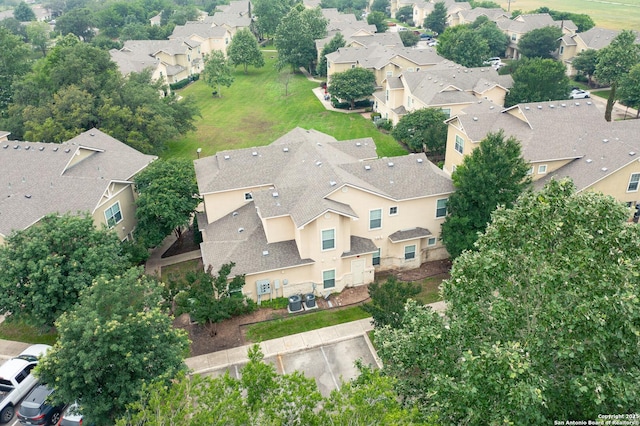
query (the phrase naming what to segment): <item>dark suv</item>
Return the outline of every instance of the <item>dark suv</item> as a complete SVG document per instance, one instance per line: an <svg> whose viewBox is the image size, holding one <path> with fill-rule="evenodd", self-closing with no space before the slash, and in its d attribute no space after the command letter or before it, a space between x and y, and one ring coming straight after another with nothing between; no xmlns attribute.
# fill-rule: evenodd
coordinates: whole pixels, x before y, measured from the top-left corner
<svg viewBox="0 0 640 426"><path fill-rule="evenodd" d="M32 425L56 425L66 404L52 405L48 399L53 392L53 390L42 384L34 388L23 401L18 412L18 418L21 424Z"/></svg>

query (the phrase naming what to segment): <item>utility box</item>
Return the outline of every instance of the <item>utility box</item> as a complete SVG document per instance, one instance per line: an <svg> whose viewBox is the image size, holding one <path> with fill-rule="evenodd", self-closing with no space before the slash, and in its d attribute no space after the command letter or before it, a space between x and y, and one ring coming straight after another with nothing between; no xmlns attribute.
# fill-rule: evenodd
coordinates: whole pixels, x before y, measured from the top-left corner
<svg viewBox="0 0 640 426"><path fill-rule="evenodd" d="M305 303L307 308L313 308L316 306L315 295L311 293L305 295Z"/></svg>
<svg viewBox="0 0 640 426"><path fill-rule="evenodd" d="M297 312L301 310L302 310L302 300L300 296L298 295L293 295L289 297L289 304L288 308L290 312Z"/></svg>

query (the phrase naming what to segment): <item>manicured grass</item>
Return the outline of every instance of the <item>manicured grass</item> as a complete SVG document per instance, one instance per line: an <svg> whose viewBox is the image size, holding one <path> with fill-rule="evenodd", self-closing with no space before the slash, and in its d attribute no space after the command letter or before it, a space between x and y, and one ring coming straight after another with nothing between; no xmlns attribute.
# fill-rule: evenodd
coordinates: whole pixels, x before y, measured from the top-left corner
<svg viewBox="0 0 640 426"><path fill-rule="evenodd" d="M49 330L44 330L40 328L31 326L20 320L15 318L10 317L0 324L0 339L23 342L31 344L46 344L53 345L57 338L57 332Z"/></svg>
<svg viewBox="0 0 640 426"><path fill-rule="evenodd" d="M640 2L636 0L596 1L584 0L564 0L560 2L557 0L511 0L511 11L518 10L525 12L531 11L541 7L547 7L554 10L577 13L581 13L589 15L599 27L614 29L635 29L640 28ZM505 11L508 7L508 0L500 0L496 1Z"/></svg>
<svg viewBox="0 0 640 426"><path fill-rule="evenodd" d="M259 69L250 68L246 76L239 66L236 71L234 83L229 88L223 87L220 98L212 96L212 89L201 80L181 90L179 94L198 106L202 115L195 123L197 130L168 144L168 149L161 155L166 158L177 157L196 158L196 149L202 148L201 157L212 155L218 151L267 145L296 127L321 131L341 140L370 137L376 141L379 157L403 155L407 152L389 135L379 132L372 122L355 113L348 114L326 110L311 90L320 84L310 81L301 74L289 75L289 83L285 90L286 72L278 73L274 67L276 52L264 51L266 66Z"/></svg>
<svg viewBox="0 0 640 426"><path fill-rule="evenodd" d="M450 275L447 273L431 277L426 278L420 282L422 287L422 291L415 298L416 300L424 304L428 304L442 300L440 293L440 285L444 279L448 279Z"/></svg>
<svg viewBox="0 0 640 426"><path fill-rule="evenodd" d="M161 277L166 279L167 278L172 278L177 279L185 276L189 272L196 272L202 269L202 263L200 259L196 259L161 267Z"/></svg>
<svg viewBox="0 0 640 426"><path fill-rule="evenodd" d="M247 332L247 339L254 343L322 328L353 321L369 317L370 315L357 306L341 309L333 309L325 310L304 314L295 314L289 317L271 321L259 323L248 327Z"/></svg>
<svg viewBox="0 0 640 426"><path fill-rule="evenodd" d="M594 91L592 89L591 94L593 96L597 96L606 100L609 96L611 91L610 89L604 89L600 90Z"/></svg>

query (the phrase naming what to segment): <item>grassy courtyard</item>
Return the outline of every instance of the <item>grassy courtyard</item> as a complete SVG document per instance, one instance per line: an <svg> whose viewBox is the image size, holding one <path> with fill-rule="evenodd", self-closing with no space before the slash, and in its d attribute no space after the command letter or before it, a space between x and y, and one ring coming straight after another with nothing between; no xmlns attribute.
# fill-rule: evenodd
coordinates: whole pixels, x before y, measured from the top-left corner
<svg viewBox="0 0 640 426"><path fill-rule="evenodd" d="M246 75L239 66L236 70L235 81L229 88L222 87L221 97L213 97L211 88L201 80L181 90L179 94L187 98L199 107L201 115L195 122L196 130L175 141L170 142L163 157L183 157L195 159L197 149L202 148L201 156L214 155L217 151L267 145L296 127L321 131L341 140L370 137L376 141L379 157L403 155L407 153L390 135L379 132L372 122L358 114L348 114L326 110L311 91L320 84L310 81L300 74L279 73L274 67L276 52L264 51L266 65L259 69L251 68Z"/></svg>

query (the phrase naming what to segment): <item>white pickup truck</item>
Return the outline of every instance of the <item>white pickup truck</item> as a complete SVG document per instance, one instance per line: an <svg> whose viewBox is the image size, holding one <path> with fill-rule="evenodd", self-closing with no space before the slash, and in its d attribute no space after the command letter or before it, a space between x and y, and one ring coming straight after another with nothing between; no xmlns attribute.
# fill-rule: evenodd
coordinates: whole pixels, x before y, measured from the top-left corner
<svg viewBox="0 0 640 426"><path fill-rule="evenodd" d="M15 412L15 408L31 389L36 385L38 381L31 373L32 369L36 366L39 358L44 355L50 347L49 345L39 344L29 347L16 357L9 360L0 366L0 423L6 423L12 420Z"/></svg>

